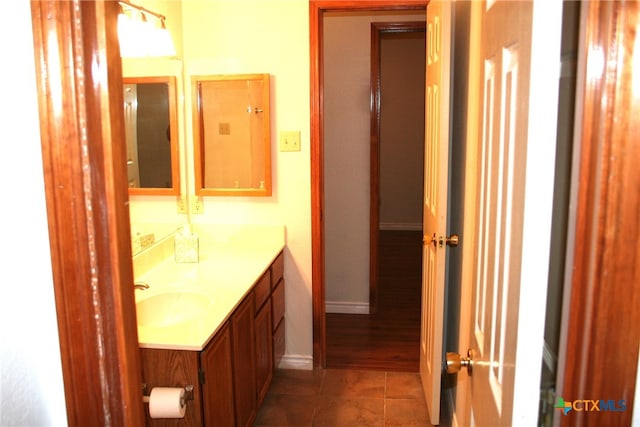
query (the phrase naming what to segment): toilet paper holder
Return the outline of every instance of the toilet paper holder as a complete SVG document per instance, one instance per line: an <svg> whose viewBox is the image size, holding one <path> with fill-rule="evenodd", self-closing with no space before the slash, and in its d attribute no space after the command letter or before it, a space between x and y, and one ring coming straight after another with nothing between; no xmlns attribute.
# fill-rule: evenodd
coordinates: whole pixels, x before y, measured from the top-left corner
<svg viewBox="0 0 640 427"><path fill-rule="evenodd" d="M183 387L185 391L184 397L180 399L180 403L181 407L185 406L187 401L194 400L193 389L194 391L194 386L190 384ZM150 392L146 383L145 382L142 386L143 398L143 402L148 403L150 396Z"/></svg>

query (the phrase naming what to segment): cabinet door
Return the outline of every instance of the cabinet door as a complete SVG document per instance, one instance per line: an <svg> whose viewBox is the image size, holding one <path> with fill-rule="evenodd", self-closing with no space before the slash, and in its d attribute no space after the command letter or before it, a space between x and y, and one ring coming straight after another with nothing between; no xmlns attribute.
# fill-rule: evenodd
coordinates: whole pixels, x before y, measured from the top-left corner
<svg viewBox="0 0 640 427"><path fill-rule="evenodd" d="M178 423L183 426L199 427L203 425L202 418L202 407L201 394L198 371L199 367L199 352L192 351L151 349L140 349L144 380L149 393L155 387L182 387L189 385L194 385L194 400L187 401L185 417L179 420L173 419L150 419L148 405L145 405L146 419L147 426L174 426Z"/></svg>
<svg viewBox="0 0 640 427"><path fill-rule="evenodd" d="M204 382L202 386L205 425L213 427L235 427L235 415L232 364L231 333L228 323L225 323L213 339L201 353L201 366Z"/></svg>
<svg viewBox="0 0 640 427"><path fill-rule="evenodd" d="M254 294L252 293L238 306L231 319L232 327L233 361L233 372L235 389L236 423L238 427L250 426L254 421L256 413L256 405L255 360L254 299Z"/></svg>
<svg viewBox="0 0 640 427"><path fill-rule="evenodd" d="M256 316L255 321L256 353L256 367L257 403L259 408L268 390L273 374L273 352L271 312L271 304L267 303L262 308Z"/></svg>
<svg viewBox="0 0 640 427"><path fill-rule="evenodd" d="M286 349L285 338L285 286L284 279L281 279L278 283L272 294L272 311L273 343L273 362L275 367L278 367L284 355Z"/></svg>

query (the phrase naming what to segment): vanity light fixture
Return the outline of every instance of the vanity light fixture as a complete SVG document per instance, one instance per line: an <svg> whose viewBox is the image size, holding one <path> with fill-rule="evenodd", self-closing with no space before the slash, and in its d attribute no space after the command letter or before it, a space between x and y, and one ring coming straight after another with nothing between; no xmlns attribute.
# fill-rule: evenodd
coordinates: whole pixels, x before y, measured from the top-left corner
<svg viewBox="0 0 640 427"><path fill-rule="evenodd" d="M176 51L170 33L166 27L166 17L143 7L131 3L127 1L120 1L120 13L118 19L118 33L121 55L123 57L176 56ZM154 18L150 23L147 18L150 15Z"/></svg>

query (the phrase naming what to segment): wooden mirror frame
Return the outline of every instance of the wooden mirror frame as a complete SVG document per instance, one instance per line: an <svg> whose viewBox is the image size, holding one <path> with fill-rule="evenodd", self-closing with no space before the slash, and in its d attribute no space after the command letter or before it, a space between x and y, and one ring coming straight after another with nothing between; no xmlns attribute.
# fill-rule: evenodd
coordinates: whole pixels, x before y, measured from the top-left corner
<svg viewBox="0 0 640 427"><path fill-rule="evenodd" d="M191 76L193 129L195 189L195 195L200 196L272 196L271 145L270 114L270 74L239 74L237 75L203 75ZM204 141L203 136L204 128L201 98L200 83L214 81L237 81L240 80L263 81L262 98L263 125L264 159L265 174L263 188L210 188L204 186Z"/></svg>
<svg viewBox="0 0 640 427"><path fill-rule="evenodd" d="M154 196L161 195L165 195L176 196L180 195L180 171L179 148L179 134L178 130L179 126L177 107L177 97L176 76L146 76L144 77L123 77L123 84L166 83L168 87L169 120L171 167L171 187L164 188L134 187L129 187L128 191L129 195L150 195Z"/></svg>

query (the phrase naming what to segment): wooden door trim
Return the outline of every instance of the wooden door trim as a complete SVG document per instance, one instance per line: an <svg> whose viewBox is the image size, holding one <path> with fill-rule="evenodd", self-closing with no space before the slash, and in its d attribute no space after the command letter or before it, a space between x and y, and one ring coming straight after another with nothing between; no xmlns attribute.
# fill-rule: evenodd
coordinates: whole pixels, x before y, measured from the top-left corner
<svg viewBox="0 0 640 427"><path fill-rule="evenodd" d="M310 144L311 166L311 201L312 261L313 363L315 367L326 367L325 285L324 280L324 205L323 118L322 114L323 108L322 38L323 32L322 19L323 13L329 11L425 10L429 0L375 0L351 1L331 0L309 0L310 55Z"/></svg>
<svg viewBox="0 0 640 427"><path fill-rule="evenodd" d="M53 280L68 424L72 426L97 425L143 425L144 415L141 391L141 372L135 315L129 225L126 162L124 135L121 64L116 31L118 3L110 1L35 1L31 2L45 190L52 262Z"/></svg>
<svg viewBox="0 0 640 427"><path fill-rule="evenodd" d="M380 44L382 35L389 33L401 33L426 32L426 22L416 21L406 22L372 22L371 27L371 74L370 78L371 86L370 142L370 246L369 273L370 277L369 286L369 314L377 313L378 297L378 263L380 188L380 130L381 110L380 106L381 100L381 48Z"/></svg>
<svg viewBox="0 0 640 427"><path fill-rule="evenodd" d="M633 52L638 50L640 41L635 29L640 16L640 5L636 2L586 2L585 49L584 86L577 89L584 97L581 114L576 120L580 125L577 141L580 145L575 236L570 295L568 321L561 376L558 380L558 395L566 400L600 398L626 400L626 411L594 413L572 411L571 416L559 416L561 425L631 425L638 361L638 343L640 339L640 268L640 228L638 221L640 170L635 164L640 156L640 100L633 97Z"/></svg>

